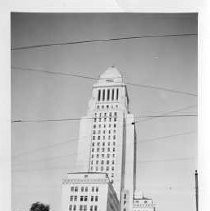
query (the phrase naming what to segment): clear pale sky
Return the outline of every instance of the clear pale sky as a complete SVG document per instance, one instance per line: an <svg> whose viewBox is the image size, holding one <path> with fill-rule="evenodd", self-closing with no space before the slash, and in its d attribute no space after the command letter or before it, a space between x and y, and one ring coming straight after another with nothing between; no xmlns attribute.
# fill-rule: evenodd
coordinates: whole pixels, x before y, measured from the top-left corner
<svg viewBox="0 0 210 211"><path fill-rule="evenodd" d="M197 94L197 36L184 36L180 37L148 38L118 41L102 43L91 43L25 50L13 51L11 55L12 59L12 66L43 69L56 72L72 73L97 77L110 66L114 64L121 72L127 82L154 85ZM147 121L143 119L136 124L137 134L137 187L143 191L145 196L152 197L159 211L195 211L194 184L194 172L197 166L197 117L175 117L173 118L158 118ZM27 211L33 202L38 201L49 203L53 211L61 210L61 183L62 177L66 172L79 171L79 166L75 166L79 125L79 121L66 121L62 122L26 123L12 123L12 211ZM11 15L11 33L12 47L52 43L144 35L174 34L197 33L197 16L193 14L75 14L20 14ZM12 120L75 118L86 114L88 102L94 81L85 79L65 76L51 75L44 73L16 70L12 69ZM172 114L195 114L197 110L197 98L189 95L177 94L164 91L128 86L128 90L130 101L130 111L135 115L158 115L170 111L188 107L186 109ZM160 139L152 139L158 137L175 135L173 134L184 134Z"/></svg>

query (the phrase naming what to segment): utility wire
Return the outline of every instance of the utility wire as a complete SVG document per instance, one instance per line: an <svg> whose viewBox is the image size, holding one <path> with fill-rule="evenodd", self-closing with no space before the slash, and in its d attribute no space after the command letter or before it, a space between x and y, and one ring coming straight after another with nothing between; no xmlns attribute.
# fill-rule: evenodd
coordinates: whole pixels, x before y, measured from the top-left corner
<svg viewBox="0 0 210 211"><path fill-rule="evenodd" d="M12 66L11 68L16 70L29 71L34 72L45 73L55 75L67 76L80 78L92 80L99 80L99 78L90 76L76 74L60 72L58 71L55 72L47 70L34 68L28 68L18 67ZM145 84L134 83L128 82L124 82L124 84L131 86L145 88L149 89L160 90L164 91L178 94L182 94L192 96L197 96L197 94L192 93L168 88L156 86ZM113 83L119 84L119 82L115 82Z"/></svg>
<svg viewBox="0 0 210 211"><path fill-rule="evenodd" d="M73 138L68 140L68 141L63 142L50 145L49 145L42 147L27 151L23 152L22 151L21 153L11 156L16 159L18 157L22 156L26 154L31 154L35 152L38 152L46 149L49 150L47 149L53 148L58 146L67 144L73 142L71 141L75 141L81 139L80 137L76 137L78 138ZM165 136L156 137L152 138L144 139L140 139L139 144L144 143L156 141L163 141L163 139L168 139L169 139L169 140L166 141L168 141L171 139L168 138L172 138L173 137L187 135L197 133L194 131L190 131L188 132L178 133ZM82 137L82 138L86 138L88 136L84 137L86 136ZM75 155L77 154L76 152Z"/></svg>
<svg viewBox="0 0 210 211"><path fill-rule="evenodd" d="M159 115L167 115L173 113L179 112L190 108L196 107L198 105L192 105L184 107L178 109L164 112ZM155 118L153 117L147 119L141 120L141 122L149 121ZM135 123L139 123L140 121L140 120L136 121L135 122Z"/></svg>
<svg viewBox="0 0 210 211"><path fill-rule="evenodd" d="M153 38L160 37L158 38L169 37L175 37L192 36L197 36L197 34L195 33L184 33L180 34L169 34L151 35L145 35L137 36L121 37L105 39L97 39L87 40L75 41L69 42L53 43L43 44L33 45L25 46L15 47L11 48L12 51L23 50L39 48L50 47L57 46L59 47L69 45L82 44L89 43L104 42L108 42L124 40L138 39L147 38Z"/></svg>
<svg viewBox="0 0 210 211"><path fill-rule="evenodd" d="M13 120L10 122L15 123L36 123L51 122L55 122L72 121L77 121L83 119L96 119L103 118L105 117L101 117L93 118L95 117L92 117L88 118L71 118L55 119L39 119L23 120ZM196 114L176 114L174 115L147 115L137 116L134 118L166 118L183 117L195 117L198 115ZM108 116L106 116L106 118L111 118Z"/></svg>
<svg viewBox="0 0 210 211"><path fill-rule="evenodd" d="M144 144L142 143L147 143L155 141L163 141L165 138L166 140L164 141L169 141L172 140L167 138L170 138L180 136L192 134L194 134L197 132L193 131L188 131L190 132L178 133L165 136L161 136L153 138L144 139L140 139L139 143L142 144L140 143Z"/></svg>
<svg viewBox="0 0 210 211"><path fill-rule="evenodd" d="M172 158L166 159L148 160L140 160L135 162L138 163L146 163L144 164L151 163L165 162L169 162L184 161L193 160L196 158L192 157L184 157L180 158ZM55 159L66 158L72 155L70 154L71 155L61 156L54 157L50 159L46 159L36 160L33 162L31 160L30 164L33 163L35 163L35 161L38 162L50 161ZM25 164L17 164L20 165L24 165L25 167ZM115 165L116 167L116 164Z"/></svg>
<svg viewBox="0 0 210 211"><path fill-rule="evenodd" d="M27 151L23 152L20 153L12 156L14 158L18 158L16 157L22 156L26 154L30 154L32 153L41 151L47 149L47 150L51 148L58 147L56 146L64 145L70 143L74 141L76 141L80 139L79 137L75 137L75 138L70 139L67 141L62 142L49 145L42 147ZM84 136L83 138L85 138Z"/></svg>

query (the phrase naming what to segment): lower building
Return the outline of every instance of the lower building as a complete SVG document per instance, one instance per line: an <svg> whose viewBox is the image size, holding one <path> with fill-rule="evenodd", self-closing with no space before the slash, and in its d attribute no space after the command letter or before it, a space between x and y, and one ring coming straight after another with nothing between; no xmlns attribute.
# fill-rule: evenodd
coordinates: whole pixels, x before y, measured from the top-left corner
<svg viewBox="0 0 210 211"><path fill-rule="evenodd" d="M63 179L62 186L62 211L120 211L120 204L115 191L106 173L93 173L87 172L89 173L80 172L82 173L70 173L66 175Z"/></svg>
<svg viewBox="0 0 210 211"><path fill-rule="evenodd" d="M133 211L155 211L155 207L153 203L153 200L145 197L143 196L142 192L138 191L138 192L136 191L134 195L133 204Z"/></svg>

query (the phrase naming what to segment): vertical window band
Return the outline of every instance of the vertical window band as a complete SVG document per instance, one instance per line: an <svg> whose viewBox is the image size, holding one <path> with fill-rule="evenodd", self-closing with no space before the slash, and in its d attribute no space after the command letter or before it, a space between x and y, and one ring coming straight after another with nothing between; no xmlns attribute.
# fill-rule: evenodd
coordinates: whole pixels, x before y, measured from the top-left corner
<svg viewBox="0 0 210 211"><path fill-rule="evenodd" d="M98 90L98 101L100 101L101 95L101 90Z"/></svg>

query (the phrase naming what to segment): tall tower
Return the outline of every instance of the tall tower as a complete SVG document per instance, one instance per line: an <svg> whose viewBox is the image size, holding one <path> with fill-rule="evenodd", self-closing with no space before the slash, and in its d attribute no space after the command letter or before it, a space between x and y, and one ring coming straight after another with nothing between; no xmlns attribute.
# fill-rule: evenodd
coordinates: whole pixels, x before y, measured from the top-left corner
<svg viewBox="0 0 210 211"><path fill-rule="evenodd" d="M82 118L80 124L80 129L78 151L78 166L80 166L80 170L84 172L98 172L107 173L109 178L112 183L114 188L121 203L121 210L124 211L132 210L133 200L133 195L135 188L136 158L135 144L136 146L135 134L134 115L129 113L129 100L126 86L120 73L116 68L112 66L106 70L102 75L101 73L99 80L93 85L92 94L89 103L87 115Z"/></svg>

